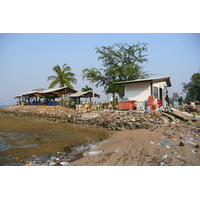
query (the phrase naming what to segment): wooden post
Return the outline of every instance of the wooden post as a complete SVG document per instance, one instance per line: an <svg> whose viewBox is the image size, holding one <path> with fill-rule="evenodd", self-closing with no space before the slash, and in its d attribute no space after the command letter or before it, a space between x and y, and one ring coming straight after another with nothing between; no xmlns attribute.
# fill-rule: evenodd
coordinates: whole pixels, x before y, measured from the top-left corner
<svg viewBox="0 0 200 200"><path fill-rule="evenodd" d="M48 99L47 94L45 94L46 100L46 104L48 107Z"/></svg>

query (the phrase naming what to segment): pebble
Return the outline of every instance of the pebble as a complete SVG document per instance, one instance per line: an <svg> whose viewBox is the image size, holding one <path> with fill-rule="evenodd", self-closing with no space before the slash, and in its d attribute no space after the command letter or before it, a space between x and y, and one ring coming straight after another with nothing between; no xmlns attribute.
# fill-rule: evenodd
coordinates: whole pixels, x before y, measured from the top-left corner
<svg viewBox="0 0 200 200"><path fill-rule="evenodd" d="M184 146L184 143L183 142L179 142L181 143L178 145L183 146Z"/></svg>

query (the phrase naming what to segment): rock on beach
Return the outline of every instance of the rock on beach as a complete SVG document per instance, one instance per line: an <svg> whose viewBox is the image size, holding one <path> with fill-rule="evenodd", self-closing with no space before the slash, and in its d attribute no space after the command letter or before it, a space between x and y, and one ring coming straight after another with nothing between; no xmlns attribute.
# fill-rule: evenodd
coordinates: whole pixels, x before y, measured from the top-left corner
<svg viewBox="0 0 200 200"><path fill-rule="evenodd" d="M81 125L82 126L86 126L106 128L110 130L115 130L119 131L139 129L154 129L159 126L168 124L170 123L170 119L162 114L158 111L151 112L131 111L79 111L74 109L70 109L65 107L55 106L14 106L10 106L0 110L0 114L5 115L12 115L20 117L34 118L38 118L42 120L45 120L63 123L67 123L67 122Z"/></svg>

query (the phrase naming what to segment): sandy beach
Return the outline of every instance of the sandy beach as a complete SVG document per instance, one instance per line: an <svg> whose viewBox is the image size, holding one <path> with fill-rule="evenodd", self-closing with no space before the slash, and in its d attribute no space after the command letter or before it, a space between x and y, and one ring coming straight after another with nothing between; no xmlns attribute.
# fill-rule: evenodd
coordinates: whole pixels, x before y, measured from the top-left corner
<svg viewBox="0 0 200 200"><path fill-rule="evenodd" d="M199 122L194 122L190 123L186 122L184 123L176 124L168 126L159 127L153 131L150 131L146 129L137 130L121 131L116 132L107 140L98 145L94 150L95 151L100 154L94 155L86 155L79 160L70 163L70 166L161 166L200 166L200 150L195 146L200 143L200 131L196 129L200 124ZM184 142L184 146L180 146L180 142Z"/></svg>
<svg viewBox="0 0 200 200"><path fill-rule="evenodd" d="M2 139L4 146L8 149L3 149L0 153L1 158L0 163L2 165L10 162L19 163L19 165L32 165L29 161L33 160L39 156L51 155L56 156L57 152L64 152L59 154L60 157L56 160L54 165L61 166L60 161L61 156L67 160L65 156L69 156L67 151L70 150L71 146L77 146L86 144L91 141L96 143L92 148L80 151L78 156L80 159L71 160L65 165L70 166L200 166L200 151L199 147L200 143L200 121L193 122L191 121L176 123L170 123L157 125L152 128L118 131L111 131L104 128L85 127L75 124L70 123L52 122L43 120L24 117L12 116L4 116L6 115L0 117L0 132L6 132L7 134L1 133L0 139ZM40 165L46 164L42 162L37 164Z"/></svg>

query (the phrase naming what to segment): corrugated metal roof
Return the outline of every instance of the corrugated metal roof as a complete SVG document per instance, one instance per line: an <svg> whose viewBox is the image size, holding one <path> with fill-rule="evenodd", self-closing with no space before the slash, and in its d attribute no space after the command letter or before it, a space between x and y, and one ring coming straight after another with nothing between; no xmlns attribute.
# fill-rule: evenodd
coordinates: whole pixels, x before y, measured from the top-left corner
<svg viewBox="0 0 200 200"><path fill-rule="evenodd" d="M73 98L74 96L74 98L77 97L92 97L93 93L92 95L92 91L88 91L84 92L78 92L70 95L69 97ZM94 94L95 97L99 97L101 96L95 93Z"/></svg>
<svg viewBox="0 0 200 200"><path fill-rule="evenodd" d="M72 93L78 92L77 91L73 89L66 86L66 87L59 88L45 89L47 90L37 91L32 91L24 93L21 94L15 97L15 98L25 96L29 96L34 95L32 96L39 94L46 94L55 92L61 90L66 89L70 90L68 91Z"/></svg>
<svg viewBox="0 0 200 200"><path fill-rule="evenodd" d="M77 92L77 91L73 89L66 86L66 87L57 88L47 89L36 93L39 94L45 94L54 92L65 89L69 89L70 92Z"/></svg>
<svg viewBox="0 0 200 200"><path fill-rule="evenodd" d="M171 87L170 77L158 77L154 78L140 79L126 81L122 81L113 83L114 85L123 84L135 83L142 82L155 82L166 81L168 87Z"/></svg>
<svg viewBox="0 0 200 200"><path fill-rule="evenodd" d="M31 95L37 93L37 91L29 91L31 92L22 93L21 96Z"/></svg>

